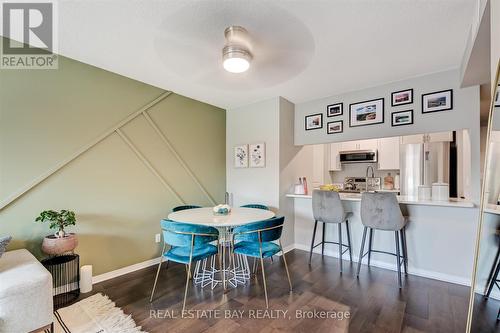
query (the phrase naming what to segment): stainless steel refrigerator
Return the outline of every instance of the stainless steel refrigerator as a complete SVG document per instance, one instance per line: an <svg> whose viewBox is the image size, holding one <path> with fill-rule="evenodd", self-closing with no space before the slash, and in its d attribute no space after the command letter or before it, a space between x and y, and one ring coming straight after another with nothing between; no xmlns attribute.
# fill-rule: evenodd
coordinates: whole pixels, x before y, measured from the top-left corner
<svg viewBox="0 0 500 333"><path fill-rule="evenodd" d="M430 186L434 183L439 182L450 183L450 142L431 142L429 143L405 144L400 145L400 168L401 175L400 179L401 195L405 195L414 197L418 197L418 188L421 184Z"/></svg>

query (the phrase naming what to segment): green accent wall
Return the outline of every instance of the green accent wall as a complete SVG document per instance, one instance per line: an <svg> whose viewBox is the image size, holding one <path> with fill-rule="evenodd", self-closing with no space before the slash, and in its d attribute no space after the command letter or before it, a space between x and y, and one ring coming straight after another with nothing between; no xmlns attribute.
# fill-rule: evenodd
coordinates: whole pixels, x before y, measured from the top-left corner
<svg viewBox="0 0 500 333"><path fill-rule="evenodd" d="M153 241L159 231L159 220L167 216L173 207L184 202L212 207L211 196L215 202L223 202L225 189L225 137L226 115L225 110L173 93L147 110L147 114L160 131L164 138L156 132L145 116L139 115L120 128L121 132L156 172L151 171L116 131L112 133L0 211L0 235L13 235L13 241L7 250L26 248L40 258L44 256L39 249L44 235L52 233L46 225L33 222L40 211L47 209L71 209L77 213L77 225L67 229L78 234L79 245L75 252L81 255L81 264L93 264L95 274L100 274L157 257L161 246ZM64 57L59 57L59 70L0 70L0 202L4 200L63 162L125 119L164 94L164 90ZM165 137L177 154L164 142ZM169 185L177 195L172 194L165 183Z"/></svg>

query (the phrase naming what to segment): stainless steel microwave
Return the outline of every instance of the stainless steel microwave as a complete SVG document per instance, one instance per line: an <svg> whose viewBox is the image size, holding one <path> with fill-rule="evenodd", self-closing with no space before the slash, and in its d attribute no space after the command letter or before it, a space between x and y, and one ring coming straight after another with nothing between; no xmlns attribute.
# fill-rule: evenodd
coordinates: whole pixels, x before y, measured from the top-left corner
<svg viewBox="0 0 500 333"><path fill-rule="evenodd" d="M355 151L342 151L339 153L340 159L340 163L344 164L355 163L376 163L377 161L377 151L375 150L357 150Z"/></svg>

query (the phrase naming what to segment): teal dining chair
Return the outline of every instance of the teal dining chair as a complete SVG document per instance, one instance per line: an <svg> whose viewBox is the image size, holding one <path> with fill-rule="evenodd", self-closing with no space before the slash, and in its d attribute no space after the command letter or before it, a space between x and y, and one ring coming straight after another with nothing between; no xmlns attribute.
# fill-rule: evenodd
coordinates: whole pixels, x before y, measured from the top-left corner
<svg viewBox="0 0 500 333"><path fill-rule="evenodd" d="M195 205L183 205L175 207L172 210L172 212L175 212L183 210L199 208L203 208L201 206Z"/></svg>
<svg viewBox="0 0 500 333"><path fill-rule="evenodd" d="M257 222L237 227L233 229L233 238L232 243L233 248L232 253L243 255L260 259L261 268L264 288L266 303L266 307L269 308L266 281L263 259L271 257L281 251L290 288L290 293L292 290L292 285L284 252L280 241L284 222L284 217L275 217L270 219ZM273 242L278 240L278 244Z"/></svg>
<svg viewBox="0 0 500 333"><path fill-rule="evenodd" d="M254 208L258 209L269 210L269 207L265 205L261 204L245 204L247 205L243 205L239 207L248 208Z"/></svg>
<svg viewBox="0 0 500 333"><path fill-rule="evenodd" d="M164 219L160 221L164 243L150 299L152 301L163 260L171 261L187 265L187 274L183 304L183 312L185 308L192 263L208 258L218 253L219 241L219 233L217 229L212 227L176 222ZM209 243L217 240L217 247ZM171 246L169 250L165 252L167 244Z"/></svg>

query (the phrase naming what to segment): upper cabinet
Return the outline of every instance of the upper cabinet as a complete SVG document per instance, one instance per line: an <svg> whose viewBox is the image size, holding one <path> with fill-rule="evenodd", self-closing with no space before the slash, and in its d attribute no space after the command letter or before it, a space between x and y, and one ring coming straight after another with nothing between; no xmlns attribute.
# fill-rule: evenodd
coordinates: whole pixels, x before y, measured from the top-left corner
<svg viewBox="0 0 500 333"><path fill-rule="evenodd" d="M424 134L412 135L405 136L401 137L401 144L420 144L428 142L449 142L453 141L453 132L449 131L450 132L441 132Z"/></svg>
<svg viewBox="0 0 500 333"><path fill-rule="evenodd" d="M342 168L340 162L339 152L343 150L342 147L342 143L332 143L328 146L330 146L329 163L329 170L332 171L338 171L342 170Z"/></svg>
<svg viewBox="0 0 500 333"><path fill-rule="evenodd" d="M352 141L342 142L341 145L341 151L345 151L366 150L376 150L377 148L377 142L376 138L371 140L362 140Z"/></svg>
<svg viewBox="0 0 500 333"><path fill-rule="evenodd" d="M393 137L389 138L383 138L377 140L378 148L378 170L396 170L400 169L400 137Z"/></svg>

